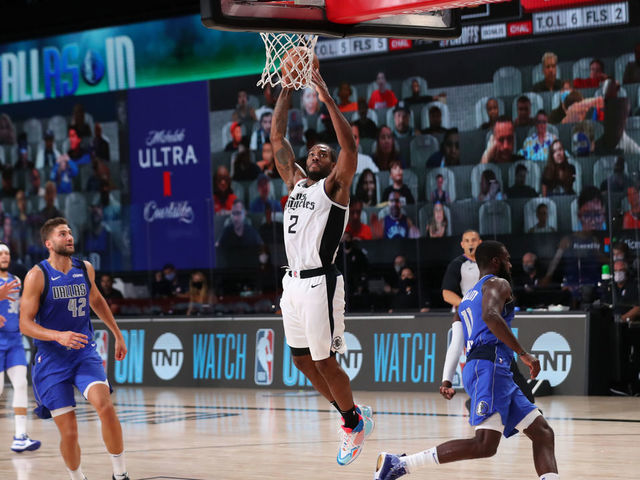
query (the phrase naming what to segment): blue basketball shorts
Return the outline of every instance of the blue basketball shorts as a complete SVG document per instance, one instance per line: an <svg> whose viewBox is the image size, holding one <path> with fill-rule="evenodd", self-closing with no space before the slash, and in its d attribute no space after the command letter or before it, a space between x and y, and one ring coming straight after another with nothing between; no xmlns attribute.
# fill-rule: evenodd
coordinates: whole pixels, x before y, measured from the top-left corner
<svg viewBox="0 0 640 480"><path fill-rule="evenodd" d="M20 343L14 342L4 348L0 347L0 372L5 371L14 366L22 365L26 366L27 364L25 351L20 337Z"/></svg>
<svg viewBox="0 0 640 480"><path fill-rule="evenodd" d="M471 399L469 423L473 426L478 426L495 413L499 413L504 427L503 433L506 438L518 433L515 427L529 414L538 408L528 400L515 383L509 365L482 359L473 359L465 364L463 371L463 382L465 390Z"/></svg>
<svg viewBox="0 0 640 480"><path fill-rule="evenodd" d="M86 351L78 352L73 351L72 354L49 350L36 352L32 369L32 379L34 395L38 406L34 411L40 418L51 418L51 411L67 407L75 408L74 386L85 396L87 387L95 383L108 383L102 360L94 348Z"/></svg>

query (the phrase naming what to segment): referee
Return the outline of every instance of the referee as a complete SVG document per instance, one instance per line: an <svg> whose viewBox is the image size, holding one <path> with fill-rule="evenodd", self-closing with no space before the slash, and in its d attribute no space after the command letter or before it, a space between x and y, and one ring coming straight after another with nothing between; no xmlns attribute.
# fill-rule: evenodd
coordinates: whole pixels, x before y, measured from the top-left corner
<svg viewBox="0 0 640 480"><path fill-rule="evenodd" d="M482 240L478 232L470 229L465 231L462 236L461 245L464 253L450 262L447 268L442 284L442 291L443 299L452 306L452 310L455 311L461 302L463 297L479 280L479 270L475 258L475 253ZM516 362L512 359L510 367L515 382L527 398L534 404L534 397L530 386L517 367Z"/></svg>

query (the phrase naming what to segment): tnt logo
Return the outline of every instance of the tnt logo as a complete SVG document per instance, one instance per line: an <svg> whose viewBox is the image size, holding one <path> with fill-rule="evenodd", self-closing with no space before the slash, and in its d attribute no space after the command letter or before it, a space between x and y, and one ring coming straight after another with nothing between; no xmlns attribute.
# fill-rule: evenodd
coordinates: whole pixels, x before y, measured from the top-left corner
<svg viewBox="0 0 640 480"><path fill-rule="evenodd" d="M348 332L344 332L344 340L346 344L346 352L337 354L336 357L338 362L348 375L350 380L353 380L358 374L361 368L363 359L363 353L361 345L356 336Z"/></svg>
<svg viewBox="0 0 640 480"><path fill-rule="evenodd" d="M171 380L178 374L182 366L184 358L183 346L179 338L172 333L163 333L156 341L152 349L151 358L154 371L159 378L163 380Z"/></svg>
<svg viewBox="0 0 640 480"><path fill-rule="evenodd" d="M554 387L562 383L567 377L571 368L572 359L571 348L568 342L563 336L556 332L546 332L536 339L531 349L533 355L537 356L540 362L541 370L537 380L548 380L551 386Z"/></svg>
<svg viewBox="0 0 640 480"><path fill-rule="evenodd" d="M102 360L103 367L106 373L107 372L108 362L109 342L109 338L107 330L96 330L94 333L94 341L96 345L96 350Z"/></svg>
<svg viewBox="0 0 640 480"><path fill-rule="evenodd" d="M274 331L271 329L259 329L256 333L256 350L255 359L254 380L257 385L271 385L273 381L274 351Z"/></svg>

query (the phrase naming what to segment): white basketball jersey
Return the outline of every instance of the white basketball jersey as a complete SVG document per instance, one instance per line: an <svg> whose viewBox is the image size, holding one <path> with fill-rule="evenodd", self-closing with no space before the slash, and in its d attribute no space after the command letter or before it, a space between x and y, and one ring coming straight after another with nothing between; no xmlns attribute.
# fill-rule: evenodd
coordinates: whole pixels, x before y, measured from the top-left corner
<svg viewBox="0 0 640 480"><path fill-rule="evenodd" d="M317 268L330 265L334 262L339 244L348 222L347 206L343 206L331 200L325 191L325 178L310 186L306 184L307 180L303 179L296 184L288 198L284 211L284 236L285 248L289 267L294 270L304 270Z"/></svg>

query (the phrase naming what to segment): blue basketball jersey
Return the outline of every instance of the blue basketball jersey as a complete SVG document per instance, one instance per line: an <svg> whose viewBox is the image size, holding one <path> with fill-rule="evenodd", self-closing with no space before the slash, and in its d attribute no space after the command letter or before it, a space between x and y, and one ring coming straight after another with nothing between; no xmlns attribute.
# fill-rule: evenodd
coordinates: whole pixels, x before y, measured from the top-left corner
<svg viewBox="0 0 640 480"><path fill-rule="evenodd" d="M21 345L22 340L19 328L19 301L20 295L18 291L10 296L15 300L13 301L8 299L6 300L0 301L0 314L6 319L4 326L0 328L0 349L6 348L17 344ZM7 279L0 278L0 286L1 286L14 280L19 279L13 275L9 273Z"/></svg>
<svg viewBox="0 0 640 480"><path fill-rule="evenodd" d="M89 302L90 284L84 262L72 257L72 268L65 274L53 268L46 259L37 265L42 269L44 276L44 288L40 300L40 306L35 322L46 328L61 331L72 331L86 335L91 343L93 339L93 329L90 320L90 309ZM56 348L70 350L54 341L44 341L36 339L34 343L38 349L42 348L47 349Z"/></svg>
<svg viewBox="0 0 640 480"><path fill-rule="evenodd" d="M486 275L479 280L464 296L458 308L458 312L462 322L465 337L467 356L477 348L497 347L496 354L501 357L508 358L513 355L513 351L497 338L490 330L487 326L482 317L482 306L483 296L482 289L485 282L495 275ZM510 301L506 303L501 315L510 328L514 316L514 302Z"/></svg>

